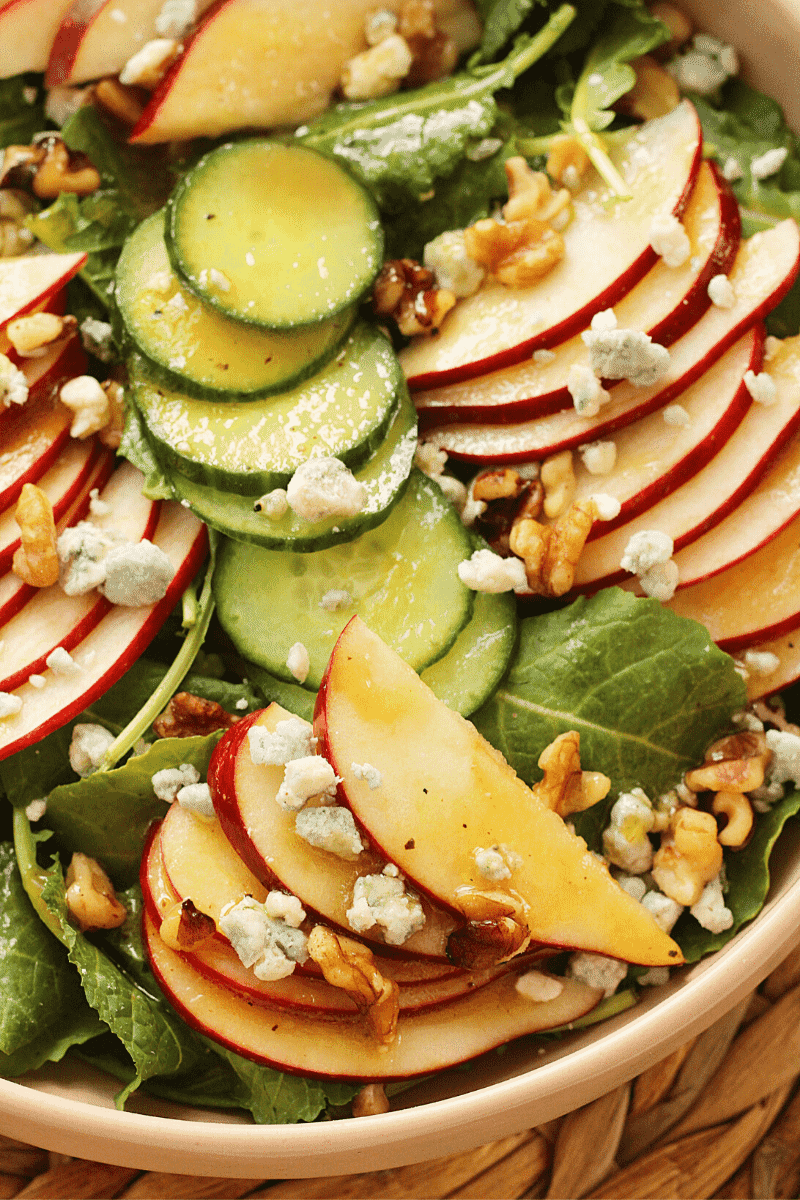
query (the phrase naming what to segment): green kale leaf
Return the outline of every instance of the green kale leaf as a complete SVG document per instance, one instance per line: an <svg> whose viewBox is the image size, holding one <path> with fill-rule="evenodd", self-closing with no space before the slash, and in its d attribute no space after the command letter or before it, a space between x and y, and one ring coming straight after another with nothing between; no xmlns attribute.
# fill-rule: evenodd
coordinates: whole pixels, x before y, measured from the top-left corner
<svg viewBox="0 0 800 1200"><path fill-rule="evenodd" d="M83 997L79 981L68 962L63 948L41 922L23 888L12 843L0 843L0 1075L15 1076L49 1061L59 1061L69 1047L96 1036L105 1028Z"/></svg>
<svg viewBox="0 0 800 1200"><path fill-rule="evenodd" d="M260 1065L242 1057L223 1047L210 1042L207 1044L223 1057L233 1069L247 1098L246 1105L258 1124L285 1124L314 1121L331 1105L336 1107L349 1103L358 1091L359 1087L343 1083L289 1075Z"/></svg>
<svg viewBox="0 0 800 1200"><path fill-rule="evenodd" d="M510 39L521 27L532 10L538 5L546 5L547 0L479 0L477 6L483 20L483 35L479 53L480 61L491 61Z"/></svg>
<svg viewBox="0 0 800 1200"><path fill-rule="evenodd" d="M34 74L24 74L0 80L0 150L11 145L25 145L30 143L34 135L46 128L49 123L45 116L43 104L45 94L42 84L41 76Z"/></svg>
<svg viewBox="0 0 800 1200"><path fill-rule="evenodd" d="M597 848L610 806L619 793L639 785L652 797L676 784L686 770L700 760L708 744L727 729L733 712L745 703L745 688L730 658L715 647L703 626L675 615L655 601L639 599L618 589L607 589L590 598L581 598L562 610L522 620L518 653L495 695L471 720L529 784L542 776L536 764L542 750L564 731L580 732L582 767L607 773L613 783L608 799L576 817L575 826L592 848Z"/></svg>
<svg viewBox="0 0 800 1200"><path fill-rule="evenodd" d="M727 880L725 903L735 918L730 929L716 935L707 931L685 910L671 934L681 947L687 962L695 962L705 955L721 948L736 934L743 925L759 913L766 899L770 882L769 859L773 846L788 820L800 811L800 791L793 790L766 813L758 814L751 839L742 850L725 850L725 872Z"/></svg>

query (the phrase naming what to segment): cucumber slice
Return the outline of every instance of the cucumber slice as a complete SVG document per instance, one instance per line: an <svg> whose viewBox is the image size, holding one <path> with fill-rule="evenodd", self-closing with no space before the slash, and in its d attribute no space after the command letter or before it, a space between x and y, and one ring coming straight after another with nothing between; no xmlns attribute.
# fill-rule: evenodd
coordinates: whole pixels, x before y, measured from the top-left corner
<svg viewBox="0 0 800 1200"><path fill-rule="evenodd" d="M309 652L310 670L303 686L316 691L339 633L356 612L368 626L418 671L445 654L471 616L475 595L458 579L457 566L472 553L470 539L459 517L436 484L415 470L403 497L382 525L345 544L306 555L260 550L229 540L220 546L213 586L220 623L241 655L282 680L294 681L285 661L294 642L302 642ZM322 598L331 590L346 590L353 600L332 612L321 605Z"/></svg>
<svg viewBox="0 0 800 1200"><path fill-rule="evenodd" d="M378 212L370 195L338 162L305 146L265 140L252 140L226 144L208 153L177 185L167 205L166 243L173 266L187 287L204 301L239 321L274 329L289 329L326 319L357 302L368 289L383 264L383 234Z"/></svg>
<svg viewBox="0 0 800 1200"><path fill-rule="evenodd" d="M159 386L150 380L140 358L128 364L133 397L159 461L173 472L199 482L255 497L286 484L302 462L315 455L338 457L350 467L363 463L383 437L392 416L403 377L393 350L385 336L375 327L362 323L351 333L340 352L322 371L294 388L257 401L240 402L203 400Z"/></svg>
<svg viewBox="0 0 800 1200"><path fill-rule="evenodd" d="M310 376L332 356L352 324L356 309L345 310L332 318L290 333L263 330L234 321L200 302L188 289L182 287L172 270L164 241L164 211L144 220L126 242L117 266L115 297L127 334L138 351L153 364L153 371L160 382L193 396L218 400L248 400L282 390Z"/></svg>
<svg viewBox="0 0 800 1200"><path fill-rule="evenodd" d="M517 628L516 603L512 593L493 594L477 593L475 599L473 614L446 655L423 670L420 677L448 707L466 717L478 710L493 694L507 668L516 644Z"/></svg>
<svg viewBox="0 0 800 1200"><path fill-rule="evenodd" d="M207 524L232 538L272 548L306 552L348 541L383 521L404 490L412 467L416 443L416 411L404 387L400 400L383 442L363 466L355 471L356 478L366 486L367 498L363 511L351 518L332 518L312 523L300 518L290 511L280 520L272 521L263 514L253 511L253 498L223 491L210 485L202 484L167 470L166 476L176 498L185 503Z"/></svg>

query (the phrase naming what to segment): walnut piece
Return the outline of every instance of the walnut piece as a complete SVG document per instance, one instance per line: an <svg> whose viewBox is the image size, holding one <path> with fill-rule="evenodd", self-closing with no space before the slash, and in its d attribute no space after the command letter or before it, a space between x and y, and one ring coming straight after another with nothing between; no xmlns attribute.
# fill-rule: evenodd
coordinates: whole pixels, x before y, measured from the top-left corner
<svg viewBox="0 0 800 1200"><path fill-rule="evenodd" d="M556 598L565 594L573 587L576 568L596 515L595 503L591 498L574 502L552 525L544 525L529 517L523 516L514 522L509 539L509 547L525 564L529 588L533 594Z"/></svg>
<svg viewBox="0 0 800 1200"><path fill-rule="evenodd" d="M73 316L59 316L53 313L41 312L18 318L9 323L6 330L8 338L16 352L23 357L32 357L71 332L77 327L77 319Z"/></svg>
<svg viewBox="0 0 800 1200"><path fill-rule="evenodd" d="M90 162L86 155L80 152L71 152L60 138L55 135L40 143L44 151L44 157L39 166L33 179L32 189L34 194L41 199L54 199L64 192L84 196L90 195L101 187L101 177L97 170Z"/></svg>
<svg viewBox="0 0 800 1200"><path fill-rule="evenodd" d="M143 92L138 88L120 83L116 77L109 77L99 81L94 88L94 96L99 104L125 125L132 126L136 124L144 111Z"/></svg>
<svg viewBox="0 0 800 1200"><path fill-rule="evenodd" d="M611 785L611 779L599 772L582 771L580 759L580 734L576 731L569 731L560 735L542 751L537 764L544 774L542 780L532 786L533 793L562 818L589 808L607 795Z"/></svg>
<svg viewBox="0 0 800 1200"><path fill-rule="evenodd" d="M324 926L318 925L311 930L307 945L308 956L321 968L325 980L333 986L345 990L361 1011L365 1014L372 1033L381 1044L388 1045L395 1039L399 1010L399 989L396 982L385 978L380 974L371 951L364 944L337 934Z"/></svg>
<svg viewBox="0 0 800 1200"><path fill-rule="evenodd" d="M176 903L166 910L159 930L161 938L167 946L177 952L191 951L210 939L216 933L216 925L211 917L197 909L192 900L188 898Z"/></svg>
<svg viewBox="0 0 800 1200"><path fill-rule="evenodd" d="M81 930L117 928L123 924L127 915L126 909L117 899L113 885L104 870L96 860L77 851L72 857L66 876L66 900L68 911Z"/></svg>
<svg viewBox="0 0 800 1200"><path fill-rule="evenodd" d="M36 588L52 586L59 580L59 562L57 550L57 537L52 504L46 494L34 484L27 483L23 486L15 511L15 519L20 528L20 545L13 555L12 572L25 583Z"/></svg>
<svg viewBox="0 0 800 1200"><path fill-rule="evenodd" d="M206 736L220 729L228 729L242 718L227 712L219 703L186 692L180 692L175 695L161 714L152 724L157 737L179 737Z"/></svg>
<svg viewBox="0 0 800 1200"><path fill-rule="evenodd" d="M352 1103L352 1117L360 1117L380 1114L390 1111L390 1105L383 1085L377 1084L369 1084L362 1088L355 1097Z"/></svg>
<svg viewBox="0 0 800 1200"><path fill-rule="evenodd" d="M676 81L655 58L649 55L644 55L630 63L636 74L636 84L618 103L617 107L628 115L644 121L664 116L673 111L680 102L680 91Z"/></svg>
<svg viewBox="0 0 800 1200"><path fill-rule="evenodd" d="M553 137L546 164L546 173L557 182L573 187L577 185L589 166L590 160L583 146L573 135L561 134Z"/></svg>
<svg viewBox="0 0 800 1200"><path fill-rule="evenodd" d="M99 440L106 446L112 449L118 449L121 442L125 419L125 410L124 387L118 382L110 378L102 383L101 387L106 396L108 403L108 420L98 434Z"/></svg>
<svg viewBox="0 0 800 1200"><path fill-rule="evenodd" d="M690 906L698 902L705 886L719 874L723 860L723 852L718 840L716 820L713 814L683 806L673 815L669 830L662 835L661 847L654 853L652 874L660 890L680 904Z"/></svg>
<svg viewBox="0 0 800 1200"><path fill-rule="evenodd" d="M718 740L707 749L703 765L687 773L684 778L685 785L695 792L702 791L749 792L763 785L766 770L772 758L772 752L767 745L764 733L744 731Z"/></svg>
<svg viewBox="0 0 800 1200"><path fill-rule="evenodd" d="M572 451L568 449L547 457L542 463L540 477L544 492L544 512L546 517L554 519L562 515L573 501L577 488L577 482L574 471Z"/></svg>
<svg viewBox="0 0 800 1200"><path fill-rule="evenodd" d="M408 336L435 332L456 302L456 297L450 290L435 287L435 274L411 258L386 261L373 287L373 310L377 315L393 316L401 333Z"/></svg>
<svg viewBox="0 0 800 1200"><path fill-rule="evenodd" d="M742 847L748 839L752 830L754 819L752 806L747 796L739 792L720 791L716 793L712 805L712 812L716 815L724 815L727 819L727 824L718 834L718 840L721 845L736 848Z"/></svg>

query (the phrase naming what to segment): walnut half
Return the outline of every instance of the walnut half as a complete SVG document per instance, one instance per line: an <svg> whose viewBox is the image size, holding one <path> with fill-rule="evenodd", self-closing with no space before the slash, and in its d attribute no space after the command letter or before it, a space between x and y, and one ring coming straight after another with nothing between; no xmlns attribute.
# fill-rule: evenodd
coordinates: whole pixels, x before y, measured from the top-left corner
<svg viewBox="0 0 800 1200"><path fill-rule="evenodd" d="M394 1040L399 1012L399 990L397 982L382 977L369 948L354 940L334 933L324 926L318 925L311 930L307 945L308 956L321 968L325 980L334 987L342 988L366 1016L372 1033L382 1045L388 1045Z"/></svg>

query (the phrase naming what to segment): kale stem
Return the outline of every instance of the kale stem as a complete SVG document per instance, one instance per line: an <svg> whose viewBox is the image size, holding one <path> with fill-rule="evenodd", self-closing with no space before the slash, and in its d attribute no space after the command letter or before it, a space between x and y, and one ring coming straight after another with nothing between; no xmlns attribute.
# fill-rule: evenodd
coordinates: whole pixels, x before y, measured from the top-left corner
<svg viewBox="0 0 800 1200"><path fill-rule="evenodd" d="M572 4L564 3L552 15L542 29L526 44L518 51L513 50L503 65L512 72L515 79L546 54L565 32L576 16L577 10Z"/></svg>
<svg viewBox="0 0 800 1200"><path fill-rule="evenodd" d="M42 898L42 890L47 879L36 859L36 845L28 818L23 808L15 807L13 815L13 831L15 852L23 886L38 916L48 929L62 944L67 945L61 924L57 916L52 913Z"/></svg>
<svg viewBox="0 0 800 1200"><path fill-rule="evenodd" d="M575 112L575 104L570 118L573 131L583 146L595 169L614 192L614 198L621 200L631 199L631 194L624 180L611 160L601 138L591 130L586 120ZM578 95L576 88L576 100Z"/></svg>
<svg viewBox="0 0 800 1200"><path fill-rule="evenodd" d="M203 644L215 606L212 591L212 583L215 561L216 541L212 530L210 534L210 555L202 591L198 600L193 585L184 592L183 603L184 624L188 624L189 630L179 651L170 667L150 698L111 744L98 769L98 773L111 770L135 745L169 701L190 669Z"/></svg>

